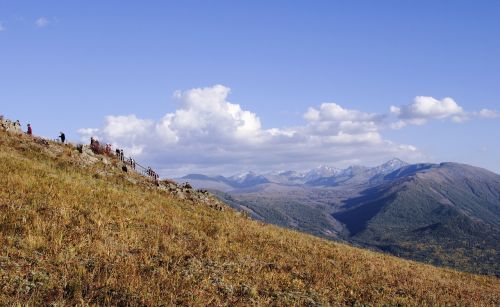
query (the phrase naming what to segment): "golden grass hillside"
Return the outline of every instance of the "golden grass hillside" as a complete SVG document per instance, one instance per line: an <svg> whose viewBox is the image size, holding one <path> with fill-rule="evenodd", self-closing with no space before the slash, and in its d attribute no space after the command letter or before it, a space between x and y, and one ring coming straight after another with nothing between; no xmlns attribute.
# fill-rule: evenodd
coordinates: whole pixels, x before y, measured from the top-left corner
<svg viewBox="0 0 500 307"><path fill-rule="evenodd" d="M79 153L70 146L50 144L51 150L25 136L14 137L0 130L0 305L27 304L88 305L298 305L302 306L370 304L437 305L500 305L500 281L492 277L479 276L430 266L356 248L250 220L230 209L219 211L203 204L177 198L157 188L140 177L100 163L83 166L77 161Z"/></svg>

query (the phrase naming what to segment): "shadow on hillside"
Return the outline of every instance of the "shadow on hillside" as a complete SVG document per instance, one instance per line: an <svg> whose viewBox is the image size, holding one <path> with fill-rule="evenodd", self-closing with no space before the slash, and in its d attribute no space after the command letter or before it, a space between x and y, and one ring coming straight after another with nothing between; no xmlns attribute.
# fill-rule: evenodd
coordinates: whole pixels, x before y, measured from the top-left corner
<svg viewBox="0 0 500 307"><path fill-rule="evenodd" d="M372 218L378 214L385 204L394 199L394 195L385 196L387 190L383 190L379 187L365 189L359 197L349 199L344 201L342 207L347 209L346 210L332 214L333 217L345 225L349 232L349 236L354 236L362 231L366 229L367 224Z"/></svg>

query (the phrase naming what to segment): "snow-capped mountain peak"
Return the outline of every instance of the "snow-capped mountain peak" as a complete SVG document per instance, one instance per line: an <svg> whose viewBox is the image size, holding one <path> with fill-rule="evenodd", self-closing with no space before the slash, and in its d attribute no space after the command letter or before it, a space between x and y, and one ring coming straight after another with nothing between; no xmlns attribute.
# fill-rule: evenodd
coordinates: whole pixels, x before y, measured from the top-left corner
<svg viewBox="0 0 500 307"><path fill-rule="evenodd" d="M387 174L400 168L409 164L397 158L394 158L374 168L377 172L383 174Z"/></svg>
<svg viewBox="0 0 500 307"><path fill-rule="evenodd" d="M324 165L322 165L307 172L305 176L307 181L313 180L318 178L335 176L336 175L343 171L337 168Z"/></svg>
<svg viewBox="0 0 500 307"><path fill-rule="evenodd" d="M191 180L209 180L222 182L236 188L244 188L258 185L271 183L285 185L302 185L325 186L332 186L352 184L361 184L383 180L384 176L408 164L400 159L394 158L382 164L374 167L367 167L358 165L350 166L344 169L341 169L325 165L320 166L305 172L299 172L291 170L282 170L263 173L259 173L252 171L247 171L227 177L220 176L203 178L203 175L191 175Z"/></svg>

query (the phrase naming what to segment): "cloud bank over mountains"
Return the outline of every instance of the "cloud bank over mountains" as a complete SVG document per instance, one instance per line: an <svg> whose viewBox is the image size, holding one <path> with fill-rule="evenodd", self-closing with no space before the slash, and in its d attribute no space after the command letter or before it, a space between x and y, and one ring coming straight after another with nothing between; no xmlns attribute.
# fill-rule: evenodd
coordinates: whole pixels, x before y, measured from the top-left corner
<svg viewBox="0 0 500 307"><path fill-rule="evenodd" d="M142 119L134 115L108 115L102 128L83 128L78 131L87 141L90 136L95 136L114 145L125 149L129 154L149 161L165 175L180 175L194 171L206 173L228 173L241 171L243 169L261 170L282 169L302 169L314 167L320 164L334 164L338 166L361 163L365 164L376 163L396 156L411 162L425 159L425 155L411 144L398 144L386 139L381 135L381 131L388 129L401 128L409 124L423 125L429 120L450 118L456 122L462 122L473 117L493 118L498 115L496 111L484 109L478 112L467 113L451 97L440 100L429 97L417 97L412 104L391 108L388 114L366 113L358 110L348 109L334 103L323 103L318 107L311 107L303 115L305 122L300 126L280 128L264 128L257 114L244 109L240 105L227 101L231 89L222 85L216 85L211 87L197 88L174 93L174 97L181 103L175 112L167 113L159 120Z"/></svg>

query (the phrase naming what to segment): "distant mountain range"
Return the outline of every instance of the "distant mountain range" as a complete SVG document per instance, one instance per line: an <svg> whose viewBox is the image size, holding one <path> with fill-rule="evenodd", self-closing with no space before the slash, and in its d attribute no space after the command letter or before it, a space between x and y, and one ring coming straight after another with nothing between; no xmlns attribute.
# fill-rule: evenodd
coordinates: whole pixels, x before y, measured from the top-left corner
<svg viewBox="0 0 500 307"><path fill-rule="evenodd" d="M220 176L188 175L179 180L188 181L196 187L209 189L234 208L248 212L253 218L329 238L388 252L403 257L452 267L471 272L500 276L500 176L481 168L455 163L427 164L408 164L396 158L376 167L351 166L345 169L340 169L324 166L305 172L286 171L260 174L253 172L227 177Z"/></svg>
<svg viewBox="0 0 500 307"><path fill-rule="evenodd" d="M352 166L345 169L340 169L327 166L323 166L304 172L290 171L292 170L263 173L260 174L252 171L239 174L228 177L220 176L208 176L200 174L190 174L178 179L179 180L189 181L192 185L204 188L213 189L225 192L236 192L239 190L253 188L260 185L273 184L288 186L296 186L325 187L371 184L380 182L384 176L408 164L396 158L376 167Z"/></svg>

